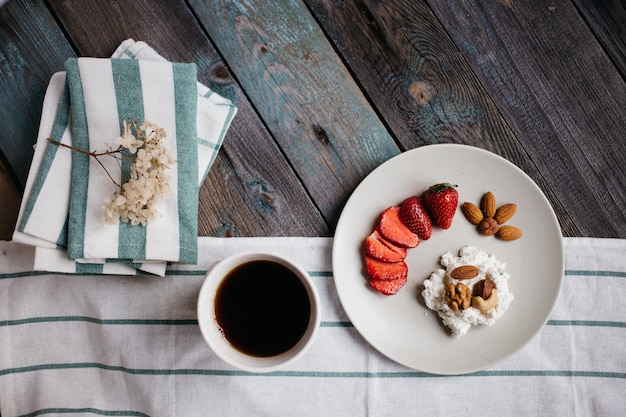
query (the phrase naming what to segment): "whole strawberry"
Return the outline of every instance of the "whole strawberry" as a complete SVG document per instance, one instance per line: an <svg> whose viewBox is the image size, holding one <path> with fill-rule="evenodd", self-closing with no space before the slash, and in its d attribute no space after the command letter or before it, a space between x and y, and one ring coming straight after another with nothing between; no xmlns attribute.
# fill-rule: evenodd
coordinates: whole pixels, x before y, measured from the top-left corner
<svg viewBox="0 0 626 417"><path fill-rule="evenodd" d="M413 196L405 199L400 207L400 213L399 213L401 221L414 233L422 240L428 240L432 233L432 224L428 213L423 205L420 196Z"/></svg>
<svg viewBox="0 0 626 417"><path fill-rule="evenodd" d="M423 200L425 206L434 224L443 229L447 229L451 226L454 215L455 215L458 203L458 193L456 189L456 186L449 183L440 183L432 186L424 193Z"/></svg>

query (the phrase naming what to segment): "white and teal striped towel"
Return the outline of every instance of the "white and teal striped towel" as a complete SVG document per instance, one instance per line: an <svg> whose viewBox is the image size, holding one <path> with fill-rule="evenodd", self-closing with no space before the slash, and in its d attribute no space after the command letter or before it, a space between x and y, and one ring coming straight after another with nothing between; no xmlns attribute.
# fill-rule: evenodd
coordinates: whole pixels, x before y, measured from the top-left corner
<svg viewBox="0 0 626 417"><path fill-rule="evenodd" d="M209 415L226 416L444 416L477 415L482 417L517 416L624 416L626 399L626 240L564 238L565 274L559 298L547 324L524 348L485 371L462 376L434 376L400 366L377 352L355 331L339 302L331 271L331 238L199 238L200 254L197 265L173 265L168 267L166 280L150 276L134 277L44 273L33 271L33 248L11 242L0 242L0 412L1 416L95 415L188 417ZM196 301L207 267L233 252L269 249L294 259L310 272L320 295L322 322L315 342L303 357L283 370L270 374L251 374L231 368L214 355L203 340L196 321Z"/></svg>
<svg viewBox="0 0 626 417"><path fill-rule="evenodd" d="M63 272L72 271L88 271L115 274L134 274L138 268L144 271L162 275L166 269L164 261L128 265L117 262L106 263L104 259L70 260L63 253L54 253L55 248L62 250L67 247L68 230L67 226L72 178L70 169L72 153L46 141L50 137L69 145L73 142L70 113L70 92L65 83L65 72L53 74L44 100L37 144L25 190L25 197L20 211L16 230L13 236L14 241L38 246L38 266L47 270ZM231 102L197 82L196 105L198 180L201 184L213 162L237 109ZM167 62L146 44L130 39L123 42L115 52L113 58L131 58L148 61Z"/></svg>
<svg viewBox="0 0 626 417"><path fill-rule="evenodd" d="M197 77L195 64L188 64L126 59L73 58L66 61L67 83L70 89L72 140L73 147L89 151L103 152L117 147L117 139L123 130L122 122L129 119L141 123L146 119L156 123L167 131L165 144L174 154L178 164L168 171L171 176L172 198L160 200L156 207L164 216L151 222L146 226L133 226L127 222L111 225L104 222L102 203L116 191L117 187L94 158L78 152L72 152L72 179L68 228L68 255L70 259L106 259L197 262L198 177L196 113ZM115 179L122 183L124 165L111 158L101 158L101 162Z"/></svg>

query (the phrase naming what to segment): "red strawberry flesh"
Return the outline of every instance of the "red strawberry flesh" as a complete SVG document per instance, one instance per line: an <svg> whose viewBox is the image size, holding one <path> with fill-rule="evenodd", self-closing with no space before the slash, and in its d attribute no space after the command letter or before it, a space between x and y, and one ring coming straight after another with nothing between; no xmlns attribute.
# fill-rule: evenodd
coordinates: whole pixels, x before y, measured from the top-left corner
<svg viewBox="0 0 626 417"><path fill-rule="evenodd" d="M406 248L399 247L388 241L375 229L366 239L365 248L366 255L373 257L386 262L398 262L404 260L407 254Z"/></svg>
<svg viewBox="0 0 626 417"><path fill-rule="evenodd" d="M404 261L394 262L386 262L369 256L365 256L366 266L367 271L371 278L383 280L390 280L404 277L405 279L408 275L408 267Z"/></svg>
<svg viewBox="0 0 626 417"><path fill-rule="evenodd" d="M383 212L379 220L378 229L381 235L387 240L398 246L405 248L413 248L419 245L419 237L405 226L400 219L400 207L396 206L391 206Z"/></svg>
<svg viewBox="0 0 626 417"><path fill-rule="evenodd" d="M456 189L456 186L449 183L440 183L432 186L425 192L423 198L424 204L434 224L442 229L446 229L450 228L454 216L458 205L458 193Z"/></svg>
<svg viewBox="0 0 626 417"><path fill-rule="evenodd" d="M404 200L400 208L399 216L401 220L413 233L417 234L420 240L428 240L432 233L432 225L430 217L419 196L413 196Z"/></svg>
<svg viewBox="0 0 626 417"><path fill-rule="evenodd" d="M407 277L402 277L390 280L372 279L371 278L370 283L371 287L382 294L389 296L397 294L400 290L407 282Z"/></svg>

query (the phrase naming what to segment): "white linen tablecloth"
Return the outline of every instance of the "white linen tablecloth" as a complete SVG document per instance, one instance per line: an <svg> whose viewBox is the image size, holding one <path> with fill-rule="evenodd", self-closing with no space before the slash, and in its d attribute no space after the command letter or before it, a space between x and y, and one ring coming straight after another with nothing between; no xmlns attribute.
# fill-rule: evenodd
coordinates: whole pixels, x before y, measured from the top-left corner
<svg viewBox="0 0 626 417"><path fill-rule="evenodd" d="M199 265L172 265L165 277L141 276L136 277L46 273L33 271L33 247L10 242L0 242L0 413L3 417L51 415L180 416L402 416L409 415L448 416L469 415L624 416L626 402L626 240L579 238L564 238L566 267L562 290L550 320L540 333L518 352L488 370L464 376L441 377L418 372L394 363L368 345L351 325L337 298L331 268L332 238L199 238ZM212 263L231 253L248 249L268 249L295 259L311 273L322 299L322 324L316 340L305 356L282 371L265 375L239 372L221 361L207 348L196 322L196 299L206 271Z"/></svg>

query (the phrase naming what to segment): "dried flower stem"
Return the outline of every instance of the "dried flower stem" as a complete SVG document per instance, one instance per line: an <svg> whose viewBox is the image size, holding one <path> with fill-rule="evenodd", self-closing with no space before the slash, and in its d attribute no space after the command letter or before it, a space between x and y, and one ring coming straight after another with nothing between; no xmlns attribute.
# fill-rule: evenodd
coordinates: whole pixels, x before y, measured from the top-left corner
<svg viewBox="0 0 626 417"><path fill-rule="evenodd" d="M164 144L163 140L166 136L164 129L146 120L140 127L136 122L129 122L123 120L124 133L116 139L120 144L117 149L102 152L88 151L48 138L48 141L76 152L93 157L104 170L109 178L118 189L112 196L106 199L104 216L107 223L129 222L133 225L147 225L148 221L162 216L154 206L162 198L168 198L170 193L169 176L165 171L176 161L172 154ZM132 162L130 166L130 177L121 185L113 178L99 158L103 156L110 156L116 159L119 163L127 157L121 153L127 151Z"/></svg>

